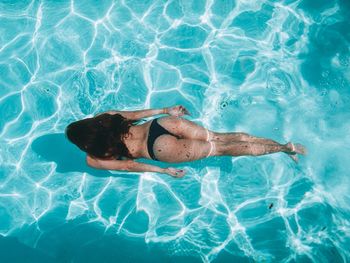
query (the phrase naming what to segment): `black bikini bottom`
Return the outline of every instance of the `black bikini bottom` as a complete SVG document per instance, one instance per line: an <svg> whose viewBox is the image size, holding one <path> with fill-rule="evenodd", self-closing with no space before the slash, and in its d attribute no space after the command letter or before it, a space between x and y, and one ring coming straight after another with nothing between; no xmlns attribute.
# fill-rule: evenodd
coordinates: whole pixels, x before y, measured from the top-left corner
<svg viewBox="0 0 350 263"><path fill-rule="evenodd" d="M155 140L160 136L164 134L168 134L176 137L179 138L179 137L175 135L168 131L160 125L158 123L158 118L156 119L154 119L151 124L148 136L147 144L148 152L152 159L154 160L158 160L155 156L154 154L153 147Z"/></svg>

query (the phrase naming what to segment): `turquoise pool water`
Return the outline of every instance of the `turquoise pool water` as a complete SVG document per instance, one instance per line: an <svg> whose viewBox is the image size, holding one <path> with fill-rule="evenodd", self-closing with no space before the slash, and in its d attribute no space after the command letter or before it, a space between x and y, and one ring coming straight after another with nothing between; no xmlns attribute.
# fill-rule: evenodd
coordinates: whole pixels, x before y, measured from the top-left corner
<svg viewBox="0 0 350 263"><path fill-rule="evenodd" d="M350 4L349 0L250 1L246 0L92 1L2 1L0 7L0 262L350 262L350 179L349 175L350 153L350 88ZM86 166L84 155L64 138L64 128L71 122L108 109L128 110L169 106L176 104L185 105L193 115L188 118L213 130L222 132L241 131L274 139L282 142L293 141L305 144L310 152L297 166L285 155L280 153L258 157L214 158L176 165L187 169L187 176L180 180L154 173L132 174L94 170Z"/></svg>

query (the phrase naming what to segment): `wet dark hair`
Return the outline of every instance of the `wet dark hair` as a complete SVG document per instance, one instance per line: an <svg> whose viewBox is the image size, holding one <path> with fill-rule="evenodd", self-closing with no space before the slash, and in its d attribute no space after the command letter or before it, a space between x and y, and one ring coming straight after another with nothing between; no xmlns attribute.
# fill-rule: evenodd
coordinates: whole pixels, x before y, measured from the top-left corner
<svg viewBox="0 0 350 263"><path fill-rule="evenodd" d="M132 156L123 142L123 137L127 135L131 126L135 124L136 120L130 120L125 118L119 114L112 115L107 113L105 113L98 116L84 119L71 123L66 127L65 132L68 139L82 150L92 156L104 159L113 157L117 159L121 156L132 158Z"/></svg>

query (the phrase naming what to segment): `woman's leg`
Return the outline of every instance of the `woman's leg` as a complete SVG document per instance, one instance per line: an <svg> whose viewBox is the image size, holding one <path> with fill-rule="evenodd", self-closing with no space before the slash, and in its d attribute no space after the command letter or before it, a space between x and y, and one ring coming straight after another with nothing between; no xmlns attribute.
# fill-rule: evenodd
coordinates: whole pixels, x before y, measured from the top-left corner
<svg viewBox="0 0 350 263"><path fill-rule="evenodd" d="M171 117L164 117L159 119L159 123L165 128L171 132L185 139L191 139L209 141L234 142L232 141L243 141L256 143L276 145L282 145L277 142L270 139L263 138L252 136L246 133L240 132L223 133L215 132L209 130L191 121L181 118L174 117L170 116Z"/></svg>
<svg viewBox="0 0 350 263"><path fill-rule="evenodd" d="M275 146L281 145L281 144L271 139L263 138L250 135L246 133L241 132L223 133L214 132L213 138L212 140L220 141L223 142L242 141L254 143L264 144L273 145L277 145Z"/></svg>
<svg viewBox="0 0 350 263"><path fill-rule="evenodd" d="M221 142L227 144L231 144L235 142L246 142L253 143L252 147L261 147L256 145L257 144L265 145L266 151L270 151L268 146L274 146L279 149L283 149L286 145L293 150L291 152L287 152L294 161L297 161L296 153L302 154L306 154L306 149L302 145L298 144L293 144L289 143L285 145L270 139L263 138L252 136L246 133L241 132L223 133L214 132L207 129L195 123L185 119L171 116L167 117L159 118L159 124L171 132L183 138L183 139L200 140L210 142Z"/></svg>
<svg viewBox="0 0 350 263"><path fill-rule="evenodd" d="M157 138L153 147L154 153L157 159L166 162L176 162L174 163L191 161L201 159L210 156L221 156L225 155L234 156L250 155L255 156L279 152L291 153L292 149L292 144L280 145L268 145L245 142L234 142L226 143L218 141L209 141L186 139L177 139L176 137L169 135L163 135Z"/></svg>
<svg viewBox="0 0 350 263"><path fill-rule="evenodd" d="M184 139L189 139L206 141L210 141L212 138L214 134L213 132L191 121L181 118L172 116L169 116L165 117L159 118L158 123L170 132Z"/></svg>
<svg viewBox="0 0 350 263"><path fill-rule="evenodd" d="M246 148L250 148L251 154L246 155L259 155L271 153L279 151L286 153L294 162L298 163L298 156L295 154L306 154L306 149L303 145L299 144L293 144L290 142L286 144L281 144L273 140L264 138L255 137L245 133L224 133L226 134L218 133L214 133L214 140L231 146L237 142L237 148L241 148L240 145ZM239 144L244 142L249 144ZM242 149L237 150L242 152Z"/></svg>
<svg viewBox="0 0 350 263"><path fill-rule="evenodd" d="M292 153L293 148L291 143L283 145L279 144L277 145L265 144L256 143L241 141L225 143L226 142L215 141L215 145L217 148L217 152L221 155L225 155L238 156L247 155L256 156L274 153L279 152L283 152L288 154Z"/></svg>
<svg viewBox="0 0 350 263"><path fill-rule="evenodd" d="M211 156L216 155L214 143L202 140L184 139L177 139L176 137L169 135L160 135L155 141L153 147L154 154L157 159L164 162L177 163L181 162L185 162L197 160Z"/></svg>

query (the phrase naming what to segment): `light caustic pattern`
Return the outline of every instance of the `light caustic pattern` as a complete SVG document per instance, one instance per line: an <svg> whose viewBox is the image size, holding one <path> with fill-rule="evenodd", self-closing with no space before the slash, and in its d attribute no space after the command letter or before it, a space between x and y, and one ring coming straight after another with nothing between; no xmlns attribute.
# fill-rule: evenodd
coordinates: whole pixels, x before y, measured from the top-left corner
<svg viewBox="0 0 350 263"><path fill-rule="evenodd" d="M215 0L201 1L136 1L0 1L0 233L5 236L15 236L28 246L46 249L42 237L59 225L77 220L104 228L106 235L117 235L159 245L170 255L194 256L203 261L220 261L224 254L226 259L293 262L301 260L343 262L349 259L350 238L349 189L350 138L349 107L349 5L347 1L296 1L292 0L278 1ZM193 163L180 165L188 170L186 178L176 180L159 174L145 173L138 175L94 170L84 165L84 156L68 143L62 132L68 123L108 109L128 110L168 106L183 103L192 113L191 119L213 130L224 132L241 131L278 140L302 142L310 152L296 166L286 155L276 154L259 157L211 158Z"/></svg>

